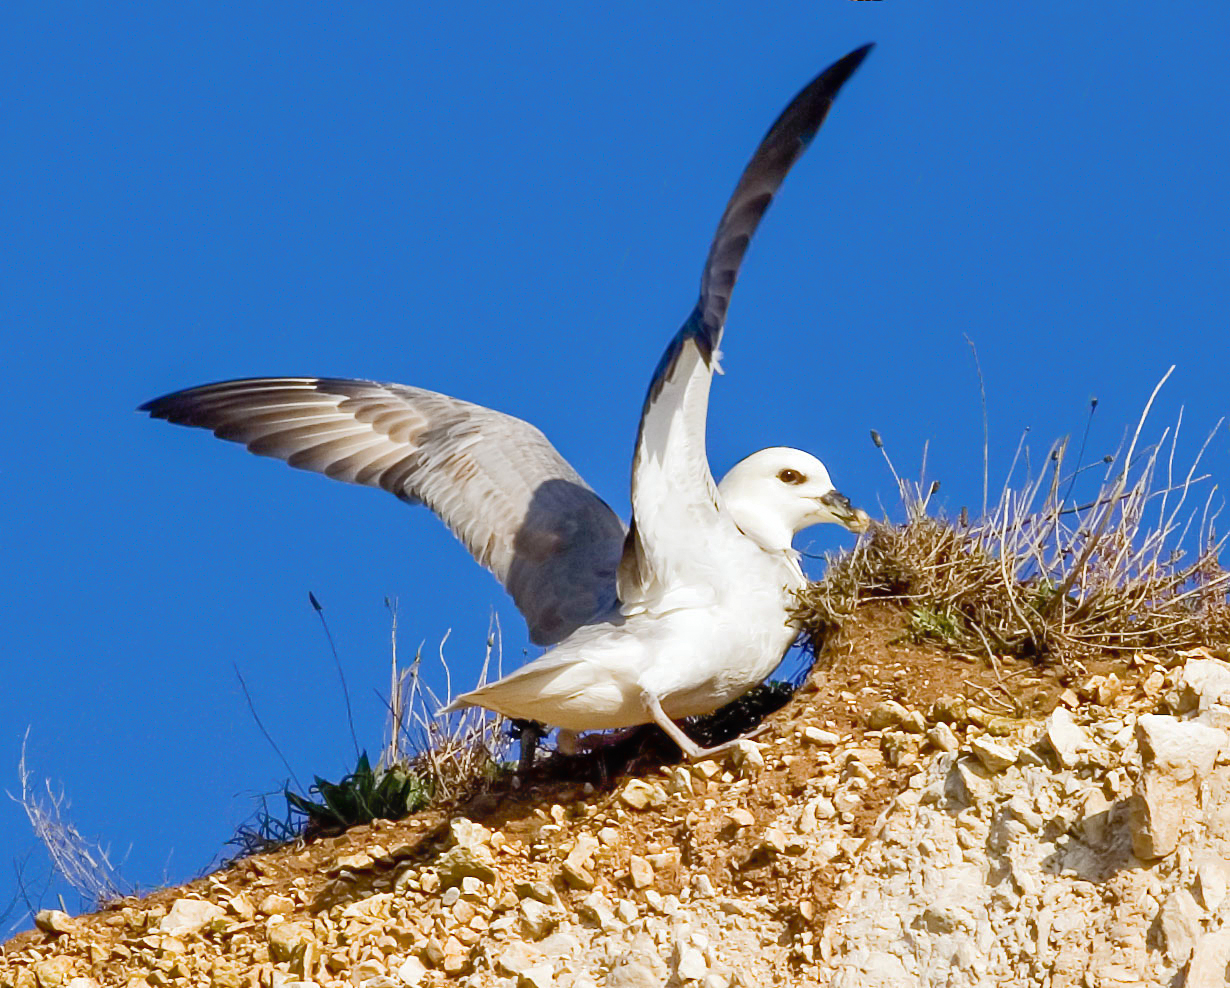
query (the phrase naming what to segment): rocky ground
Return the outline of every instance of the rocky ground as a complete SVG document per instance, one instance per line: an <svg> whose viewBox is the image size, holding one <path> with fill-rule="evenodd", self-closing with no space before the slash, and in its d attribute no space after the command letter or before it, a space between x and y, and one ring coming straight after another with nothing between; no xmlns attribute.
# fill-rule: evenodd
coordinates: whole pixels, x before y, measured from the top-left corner
<svg viewBox="0 0 1230 988"><path fill-rule="evenodd" d="M994 664L899 640L905 619L888 608L873 608L829 649L822 667L756 742L744 742L726 758L684 766L642 756L634 773L582 782L561 767L461 806L245 859L205 879L85 916L41 912L37 928L0 947L0 988L131 986L499 986L503 988L782 985L887 988L923 985L1134 986L1225 985L1230 945L1230 655L1115 656L1091 663L1075 677L1005 659Z"/></svg>

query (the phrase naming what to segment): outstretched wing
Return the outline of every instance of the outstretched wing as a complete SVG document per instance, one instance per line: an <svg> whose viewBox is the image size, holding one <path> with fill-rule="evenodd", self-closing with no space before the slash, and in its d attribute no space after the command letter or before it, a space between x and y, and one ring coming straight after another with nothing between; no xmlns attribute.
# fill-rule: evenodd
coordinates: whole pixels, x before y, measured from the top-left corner
<svg viewBox="0 0 1230 988"><path fill-rule="evenodd" d="M721 510L705 450L705 427L710 383L732 290L750 240L782 181L818 131L837 93L873 47L867 44L826 69L794 98L769 130L744 171L720 221L703 270L699 302L662 357L649 389L643 411L634 460L632 484L633 523L619 569L619 595L626 606L656 595L663 587L704 577L693 569L704 564L705 553L696 551L699 543L722 528L733 530L733 524Z"/></svg>
<svg viewBox="0 0 1230 988"><path fill-rule="evenodd" d="M534 643L551 645L607 611L616 603L615 574L625 533L622 522L534 426L514 417L430 391L394 384L322 378L266 378L213 384L174 393L140 406L156 418L212 430L217 437L243 443L252 453L279 458L294 466L345 481L385 489L408 503L427 505L505 586L526 620Z"/></svg>

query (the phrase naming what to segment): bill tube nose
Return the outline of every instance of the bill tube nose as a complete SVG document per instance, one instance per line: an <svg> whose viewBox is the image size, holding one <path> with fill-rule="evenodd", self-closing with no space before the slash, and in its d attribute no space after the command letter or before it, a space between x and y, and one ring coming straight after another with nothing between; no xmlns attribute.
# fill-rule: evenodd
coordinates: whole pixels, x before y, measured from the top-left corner
<svg viewBox="0 0 1230 988"><path fill-rule="evenodd" d="M848 497L835 490L816 499L827 508L844 527L853 532L860 534L867 531L870 526L870 519L866 512L853 507Z"/></svg>

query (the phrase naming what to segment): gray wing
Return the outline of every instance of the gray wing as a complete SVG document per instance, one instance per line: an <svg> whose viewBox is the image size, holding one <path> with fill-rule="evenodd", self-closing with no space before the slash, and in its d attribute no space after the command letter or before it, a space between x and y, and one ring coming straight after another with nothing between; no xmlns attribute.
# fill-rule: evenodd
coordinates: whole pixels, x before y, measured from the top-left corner
<svg viewBox="0 0 1230 988"><path fill-rule="evenodd" d="M425 504L441 518L481 564L492 571L511 594L536 644L553 644L615 606L615 574L626 529L619 519L534 426L514 417L430 391L394 384L324 378L266 378L212 384L171 394L140 406L156 418L212 430L217 437L245 444L250 451L347 482L381 488L412 504Z"/></svg>
<svg viewBox="0 0 1230 988"><path fill-rule="evenodd" d="M750 240L785 176L819 130L837 94L873 47L869 44L850 53L820 74L794 98L769 130L746 167L723 214L703 269L699 302L662 357L650 385L643 410L633 467L632 489L633 523L618 572L619 597L626 605L655 596L665 587L704 579L705 554L696 550L706 540L735 532L733 524L721 509L705 451L705 428L710 384L732 290Z"/></svg>

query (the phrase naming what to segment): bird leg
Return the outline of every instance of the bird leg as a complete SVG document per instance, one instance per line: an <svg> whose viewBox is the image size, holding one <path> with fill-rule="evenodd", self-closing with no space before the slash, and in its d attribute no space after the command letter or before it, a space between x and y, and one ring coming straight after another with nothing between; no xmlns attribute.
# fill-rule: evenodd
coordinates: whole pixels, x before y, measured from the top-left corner
<svg viewBox="0 0 1230 988"><path fill-rule="evenodd" d="M657 696L649 691L642 691L641 700L652 720L658 726L679 746L687 760L694 761L722 753L734 747L741 741L750 739L764 732L768 727L763 725L743 736L710 748L702 748L689 738L679 725L666 715Z"/></svg>
<svg viewBox="0 0 1230 988"><path fill-rule="evenodd" d="M535 721L523 719L511 719L510 723L516 736L520 738L520 754L518 768L518 774L525 775L532 769L539 740L545 735L544 726Z"/></svg>

